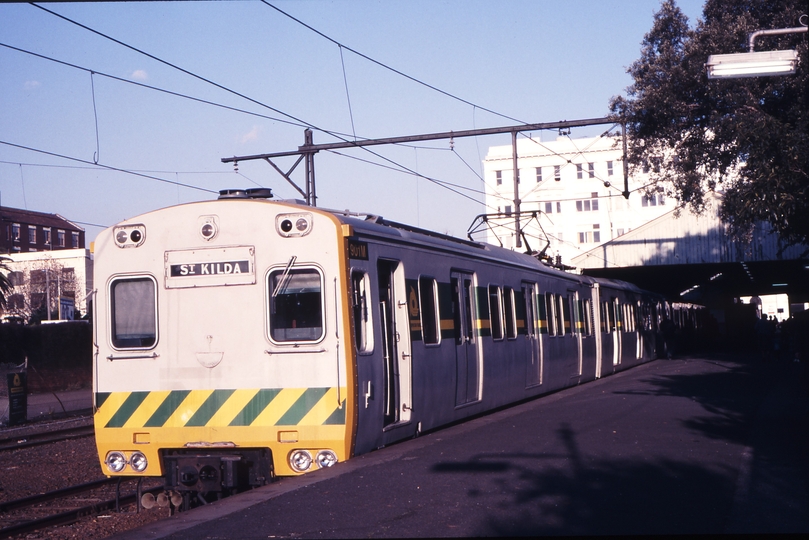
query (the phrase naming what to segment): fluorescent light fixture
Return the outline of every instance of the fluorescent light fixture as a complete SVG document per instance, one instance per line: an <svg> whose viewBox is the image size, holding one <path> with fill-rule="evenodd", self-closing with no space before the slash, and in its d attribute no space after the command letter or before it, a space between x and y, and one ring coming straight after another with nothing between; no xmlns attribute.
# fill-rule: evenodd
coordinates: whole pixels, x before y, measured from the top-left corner
<svg viewBox="0 0 809 540"><path fill-rule="evenodd" d="M707 66L709 79L726 78L740 78L779 75L791 75L795 73L798 61L798 53L794 50L784 50L780 51L755 52L713 55L709 56Z"/></svg>

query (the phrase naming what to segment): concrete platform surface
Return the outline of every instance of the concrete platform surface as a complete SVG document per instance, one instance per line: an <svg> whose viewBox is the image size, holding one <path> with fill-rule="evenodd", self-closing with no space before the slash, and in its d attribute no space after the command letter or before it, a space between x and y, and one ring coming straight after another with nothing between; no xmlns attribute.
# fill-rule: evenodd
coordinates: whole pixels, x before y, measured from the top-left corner
<svg viewBox="0 0 809 540"><path fill-rule="evenodd" d="M153 523L117 538L221 539L403 537L767 533L809 533L809 402L803 364L763 364L726 357L661 360L358 457L329 469L291 478Z"/></svg>

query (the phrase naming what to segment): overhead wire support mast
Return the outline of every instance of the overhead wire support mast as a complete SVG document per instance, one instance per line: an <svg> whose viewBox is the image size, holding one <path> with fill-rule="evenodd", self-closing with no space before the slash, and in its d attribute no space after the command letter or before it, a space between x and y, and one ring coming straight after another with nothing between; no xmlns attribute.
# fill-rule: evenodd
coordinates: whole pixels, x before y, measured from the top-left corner
<svg viewBox="0 0 809 540"><path fill-rule="evenodd" d="M512 137L514 169L514 203L516 216L520 215L520 201L518 181L517 144L517 133L529 131L552 130L608 124L618 124L614 118L604 117L585 119L487 128L374 139L367 139L319 144L313 144L312 131L306 128L304 144L292 151L220 158L223 163L237 163L242 161L259 160L267 161L277 171L300 193L306 198L306 203L311 206L316 206L314 163L314 155L321 151L360 147L409 143L423 141L460 138L511 133ZM289 176L304 157L306 182L305 191L298 187ZM289 171L285 174L271 159L289 156L301 156ZM624 142L624 196L628 198L628 177L626 163L625 127L622 131ZM519 217L515 217L517 247L521 247Z"/></svg>

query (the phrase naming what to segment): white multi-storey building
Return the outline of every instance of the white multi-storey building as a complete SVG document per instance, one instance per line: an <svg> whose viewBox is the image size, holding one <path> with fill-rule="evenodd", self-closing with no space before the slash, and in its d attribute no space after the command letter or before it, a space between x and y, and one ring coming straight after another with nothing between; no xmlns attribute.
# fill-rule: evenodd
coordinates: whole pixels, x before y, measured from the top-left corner
<svg viewBox="0 0 809 540"><path fill-rule="evenodd" d="M617 237L673 209L676 201L667 199L663 193L646 194L644 187L648 182L648 175L641 174L628 178L629 199L624 197L623 144L620 136L609 135L601 137L573 139L564 135L551 142L532 138L517 139L518 193L520 201L521 223L529 248L540 252L547 246L545 254L566 265L575 257ZM486 241L514 249L525 250L525 242L519 245L515 234L513 156L512 145L490 147L484 162L487 213L499 212L508 216L489 218ZM531 212L537 212L536 219L531 217Z"/></svg>

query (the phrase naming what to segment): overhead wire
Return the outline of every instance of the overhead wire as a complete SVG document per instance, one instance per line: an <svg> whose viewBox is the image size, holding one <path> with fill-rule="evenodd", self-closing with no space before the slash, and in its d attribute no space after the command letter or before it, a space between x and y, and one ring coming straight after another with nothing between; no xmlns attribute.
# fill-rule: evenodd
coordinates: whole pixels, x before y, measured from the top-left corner
<svg viewBox="0 0 809 540"><path fill-rule="evenodd" d="M342 43L277 7L266 0L261 0L261 2L297 23L336 45L341 48L349 51L385 69L425 87L470 106L475 107L492 114L522 124L527 124L527 122L514 118L481 106L436 87L421 80L407 74L356 50Z"/></svg>
<svg viewBox="0 0 809 540"><path fill-rule="evenodd" d="M252 98L200 75L194 73L128 44L46 8L32 2L31 5L79 27L156 61L232 94L303 124L307 127L328 134L345 142L351 141L332 131L320 127ZM389 162L405 171L412 173L408 168L365 147L360 147L365 151L379 158ZM425 178L438 184L442 184L426 176ZM356 53L352 49L346 48Z"/></svg>
<svg viewBox="0 0 809 540"><path fill-rule="evenodd" d="M0 144L63 159L87 164L96 166L110 171L119 172L154 180L169 184L176 185L187 188L216 194L218 191L213 190L179 182L173 181L158 177L140 173L129 170L111 166L57 153L47 151L31 147L0 140Z"/></svg>

